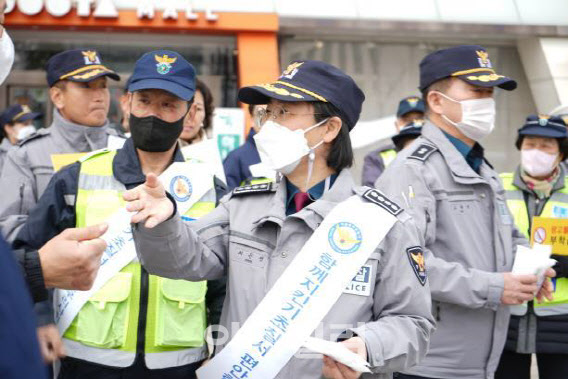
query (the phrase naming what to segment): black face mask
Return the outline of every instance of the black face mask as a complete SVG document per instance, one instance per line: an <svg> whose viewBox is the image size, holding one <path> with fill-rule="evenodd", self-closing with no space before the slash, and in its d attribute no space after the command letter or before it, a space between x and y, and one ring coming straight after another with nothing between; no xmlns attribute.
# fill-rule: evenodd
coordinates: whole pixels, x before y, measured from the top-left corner
<svg viewBox="0 0 568 379"><path fill-rule="evenodd" d="M143 151L150 152L164 152L170 149L176 142L183 130L183 127L185 115L175 122L167 122L154 116L140 117L130 114L129 122L132 139L135 147Z"/></svg>

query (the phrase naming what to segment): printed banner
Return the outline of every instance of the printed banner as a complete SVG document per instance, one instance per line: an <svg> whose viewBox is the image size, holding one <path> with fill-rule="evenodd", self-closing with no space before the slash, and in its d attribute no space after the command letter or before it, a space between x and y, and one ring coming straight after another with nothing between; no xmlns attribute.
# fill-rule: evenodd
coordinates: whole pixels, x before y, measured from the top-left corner
<svg viewBox="0 0 568 379"><path fill-rule="evenodd" d="M335 207L316 230L295 258L249 317L230 342L213 360L197 371L199 379L254 378L265 379L275 377L283 367L302 345L335 303L342 293L395 223L397 218L375 204L365 202L358 196L353 196Z"/></svg>

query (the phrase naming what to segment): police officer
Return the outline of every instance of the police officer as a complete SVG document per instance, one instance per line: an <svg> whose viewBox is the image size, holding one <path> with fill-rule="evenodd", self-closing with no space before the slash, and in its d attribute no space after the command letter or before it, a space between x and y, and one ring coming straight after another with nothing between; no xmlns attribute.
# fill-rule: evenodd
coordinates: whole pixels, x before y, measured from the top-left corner
<svg viewBox="0 0 568 379"><path fill-rule="evenodd" d="M53 120L49 128L41 129L20 143L18 147L7 154L0 180L0 187L3 191L0 201L0 224L1 232L8 241L13 241L19 229L26 219L27 215L44 191L53 173L52 156L58 154L87 152L105 147L109 144L121 144L125 139L109 128L107 116L110 102L110 95L107 85L107 77L119 81L119 77L115 72L104 66L98 53L92 49L63 51L50 58L46 65L47 79L51 101L54 103Z"/></svg>
<svg viewBox="0 0 568 379"><path fill-rule="evenodd" d="M370 227L369 234L379 234L377 224L371 219L358 219L353 215L358 211L342 203L349 200L378 211L382 217L375 222L382 225L393 217L394 224L383 240L368 247L369 258L345 289L339 286L333 294L338 300L328 305L329 311L310 322L318 321L325 339L335 341L334 328L349 329L344 343L368 360L375 377L391 377L386 373L416 364L425 352L429 335L433 327L427 281L417 231L406 213L375 190L356 187L349 171L353 158L349 133L358 120L364 96L351 77L327 63L307 60L292 62L275 83L241 88L238 100L251 104L269 104L261 118L262 128L255 138L262 161L283 175L281 182L238 187L212 212L192 225L182 225L176 217L169 219L175 209L154 176L149 175L145 184L125 194L129 210L139 211L131 220L138 225L134 230L139 257L149 271L172 277L203 279L228 275L227 296L223 310L222 325L228 328L235 324L245 330L262 326L247 324L247 319L262 300L278 291L275 282L293 285L285 280L296 272L296 268L319 250L301 247L307 243L322 246L335 241L347 249L369 237L352 233L360 227ZM287 356L272 355L263 367L277 367L271 376L283 378L319 378L322 374L335 378L356 378L359 373L333 360L291 358L298 345ZM328 218L334 218L336 209L342 209L340 220L353 216L353 223L345 223L339 234L333 225L328 231ZM225 362L224 354L235 354L230 341L211 363L209 370L218 370ZM252 365L268 347L259 342L254 357L246 357ZM282 326L294 316L279 317ZM311 268L321 274L328 265ZM309 335L313 328L296 330ZM328 249L337 252L338 244ZM333 277L328 277L330 283L337 283ZM262 318L271 312L256 314ZM276 329L268 328L268 332L276 334ZM292 343L302 343L298 336ZM263 303L276 308L275 303ZM245 370L238 364L235 370Z"/></svg>
<svg viewBox="0 0 568 379"><path fill-rule="evenodd" d="M203 337L209 308L209 319L217 324L224 297L225 282L190 282L160 278L149 274L134 261L117 273L91 298L94 303L109 303L106 308L85 304L63 335L68 357L62 361L60 378L186 378L195 376L194 372L209 354ZM184 116L196 112L192 104L195 89L195 72L193 66L175 51L161 50L144 54L137 62L129 84L129 122L132 136L119 151L102 149L57 172L14 242L17 247L37 248L50 238L66 228L74 226L81 227L104 221L121 207L121 193L144 182L144 173L162 174L173 162L185 162L176 140L182 132ZM188 198L200 188L205 189L183 216L185 220L194 220L213 209L216 202L225 192L223 184L211 175L188 179L183 169L172 181L172 196ZM191 170L194 166L187 163L184 170Z"/></svg>
<svg viewBox="0 0 568 379"><path fill-rule="evenodd" d="M427 121L422 129L422 135L400 154L377 181L377 187L386 193L400 196L425 236L426 263L431 283L434 316L438 322L436 331L432 336L430 350L421 365L405 371L401 378L489 378L494 374L504 345L509 317L508 305L521 303L532 299L537 291L535 275L511 275L515 245L528 243L515 227L505 203L505 194L497 174L485 160L479 142L493 130L495 117L494 87L510 90L516 89L516 81L495 72L486 50L480 46L458 46L432 52L420 62L420 88L425 99ZM546 283L540 294L550 295L550 283Z"/></svg>
<svg viewBox="0 0 568 379"><path fill-rule="evenodd" d="M399 152L408 146L417 138L421 135L422 126L424 125L424 120L420 119L417 119L412 121L406 125L401 129L399 133L391 138L397 152Z"/></svg>
<svg viewBox="0 0 568 379"><path fill-rule="evenodd" d="M109 109L110 95L107 85L107 77L119 81L119 77L115 72L104 66L98 53L94 50L85 49L64 51L50 58L46 65L46 71L50 97L54 105L53 122L49 128L39 130L24 140L7 154L0 179L0 188L3 188L3 195L0 199L0 231L9 242L13 242L19 230L27 218L28 213L35 205L45 189L53 173L52 157L59 154L87 152L104 147L108 144L122 144L124 139L108 126L107 114ZM52 319L43 305L39 305L38 314L40 327L40 335L46 342L42 344L45 358L50 360L63 353L55 328L46 325L52 324ZM57 348L49 349L50 345Z"/></svg>
<svg viewBox="0 0 568 379"><path fill-rule="evenodd" d="M0 145L0 173L2 169L5 156L10 148L15 145L20 141L36 131L31 121L33 121L42 115L40 113L32 112L27 105L14 105L7 108L0 116L0 127L2 131L4 139Z"/></svg>
<svg viewBox="0 0 568 379"><path fill-rule="evenodd" d="M515 172L501 174L509 208L519 231L529 239L533 217L564 218L568 217L568 182L565 169L560 163L568 156L568 136L565 123L560 117L541 115L530 115L518 132L516 147L520 150L521 162ZM531 353L537 353L539 379L568 378L568 338L566 334L568 328L568 257L554 254L551 256L558 261L554 268L557 274L554 280L554 300L541 303L530 302L522 305L511 307L512 314L505 348L495 378L507 378L530 379Z"/></svg>
<svg viewBox="0 0 568 379"><path fill-rule="evenodd" d="M362 184L368 186L372 187L377 179L384 171L387 166L393 161L397 154L396 147L390 144L386 146L373 151L366 155L364 159L364 163L362 175ZM421 98L414 96L410 96L400 100L396 115L395 126L398 133L406 125L414 120L424 118L424 103Z"/></svg>

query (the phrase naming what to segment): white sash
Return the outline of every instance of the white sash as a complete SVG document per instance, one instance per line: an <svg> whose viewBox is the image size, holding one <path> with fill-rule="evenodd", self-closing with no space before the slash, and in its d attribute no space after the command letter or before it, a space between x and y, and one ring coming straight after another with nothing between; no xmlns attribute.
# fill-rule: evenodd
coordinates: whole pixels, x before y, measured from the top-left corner
<svg viewBox="0 0 568 379"><path fill-rule="evenodd" d="M393 226L396 221L396 217L375 204L364 201L358 196L353 196L335 207L324 220L245 322L227 346L209 363L197 371L199 379L243 377L266 379L275 377L306 340L342 294L345 288Z"/></svg>
<svg viewBox="0 0 568 379"><path fill-rule="evenodd" d="M106 220L109 225L108 231L101 237L107 242L107 248L101 257L101 264L92 288L87 291L80 291L56 289L54 293L54 319L60 333L65 332L86 302L114 276L137 257L135 246L132 235L130 220L134 213L127 212L125 208L121 208ZM184 214L212 188L213 176L208 170L208 166L199 163L175 162L158 177L166 189L174 197L180 215Z"/></svg>

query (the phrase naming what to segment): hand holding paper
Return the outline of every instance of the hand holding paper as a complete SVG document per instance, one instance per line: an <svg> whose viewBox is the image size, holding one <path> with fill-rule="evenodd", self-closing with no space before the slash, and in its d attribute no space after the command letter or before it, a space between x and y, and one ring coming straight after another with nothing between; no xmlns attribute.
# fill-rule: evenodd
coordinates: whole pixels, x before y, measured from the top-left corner
<svg viewBox="0 0 568 379"><path fill-rule="evenodd" d="M324 355L324 362L323 375L328 378L335 378L339 379L346 378L358 378L362 372L370 373L369 365L366 359L366 347L364 341L359 337L355 337L340 343L332 342L312 337L308 337L303 346L308 349ZM356 350L358 353L351 351Z"/></svg>
<svg viewBox="0 0 568 379"><path fill-rule="evenodd" d="M556 262L555 260L550 258L552 251L552 246L546 245L535 244L532 249L524 246L517 246L517 250L512 272L515 275L537 275L537 292L536 296L539 301L544 297L551 299L552 293L552 287L551 283L547 281L545 282L546 277L554 277L555 275L554 270L551 269Z"/></svg>

